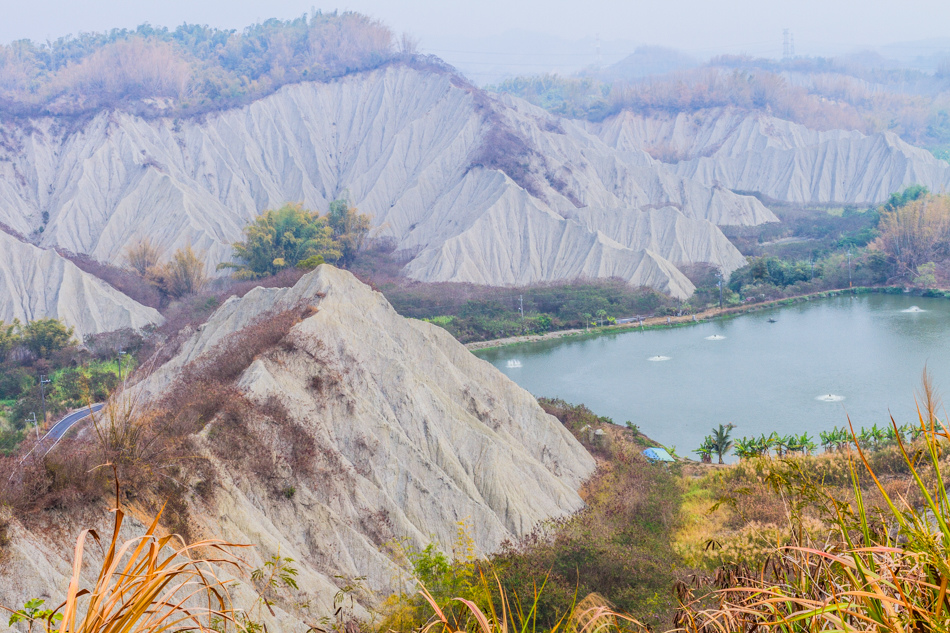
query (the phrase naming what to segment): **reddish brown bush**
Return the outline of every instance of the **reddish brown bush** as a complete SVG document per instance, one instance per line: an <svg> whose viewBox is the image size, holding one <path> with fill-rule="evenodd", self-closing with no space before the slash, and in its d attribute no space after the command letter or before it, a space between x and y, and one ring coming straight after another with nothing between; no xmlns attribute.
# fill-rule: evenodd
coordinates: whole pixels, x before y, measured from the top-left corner
<svg viewBox="0 0 950 633"><path fill-rule="evenodd" d="M95 468L101 464L95 444L88 441L73 440L69 442L69 450L54 450L43 456L39 452L24 459L21 455L0 458L0 502L10 506L15 516L22 520L37 512L54 509L66 510L84 507L101 499L107 494L109 484L105 471ZM24 454L30 450L31 446L25 446Z"/></svg>
<svg viewBox="0 0 950 633"><path fill-rule="evenodd" d="M61 255L67 258L83 271L95 276L141 304L158 309L162 306L162 295L154 286L144 283L138 275L131 271L100 262L86 255L76 254L60 251Z"/></svg>

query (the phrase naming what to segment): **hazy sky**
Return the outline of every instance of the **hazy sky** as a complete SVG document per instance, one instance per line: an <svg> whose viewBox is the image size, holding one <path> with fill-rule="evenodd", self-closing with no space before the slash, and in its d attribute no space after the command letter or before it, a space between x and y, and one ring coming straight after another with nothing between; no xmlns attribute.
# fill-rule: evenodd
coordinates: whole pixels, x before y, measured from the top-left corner
<svg viewBox="0 0 950 633"><path fill-rule="evenodd" d="M339 4L316 4L316 9L356 9L382 19L399 32L407 31L415 35L426 49L444 48L463 37L468 42L514 29L544 33L572 40L596 36L606 39L677 47L701 56L723 51L778 56L781 52L783 28L791 28L799 54L825 54L848 51L876 44L950 36L950 2L943 0L481 0L340 0ZM268 17L292 18L312 9L313 0L49 0L1 0L0 41L5 42L25 37L40 41L83 30L102 30L114 27L132 27L147 20L155 25L175 26L185 21L236 29Z"/></svg>

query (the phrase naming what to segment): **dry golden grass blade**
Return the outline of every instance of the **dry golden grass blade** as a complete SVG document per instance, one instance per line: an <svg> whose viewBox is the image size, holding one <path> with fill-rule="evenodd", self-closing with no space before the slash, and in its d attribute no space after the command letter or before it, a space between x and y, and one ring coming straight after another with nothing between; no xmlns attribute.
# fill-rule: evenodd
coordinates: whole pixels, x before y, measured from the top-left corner
<svg viewBox="0 0 950 633"><path fill-rule="evenodd" d="M478 607L474 602L463 598L455 598L455 600L465 605L475 618L481 633L498 633L506 631L507 627L505 621L500 625L496 624L496 628L492 627L484 613Z"/></svg>
<svg viewBox="0 0 950 633"><path fill-rule="evenodd" d="M235 578L231 575L219 577L220 571L241 572L247 569L246 563L232 553L234 549L248 546L207 539L189 545L174 535L161 537L156 536L162 511L157 513L143 535L120 542L119 536L126 516L121 507L117 507L109 546L102 551L102 562L91 587L83 588L82 572L89 538L102 546L102 540L95 530L84 529L77 538L73 554L73 564L65 601L43 620L44 629L49 633L54 630L53 615L63 615L58 627L59 633L159 633L188 630L206 632L211 631L211 618L217 618L222 622L236 624L228 586ZM116 498L120 498L117 485Z"/></svg>

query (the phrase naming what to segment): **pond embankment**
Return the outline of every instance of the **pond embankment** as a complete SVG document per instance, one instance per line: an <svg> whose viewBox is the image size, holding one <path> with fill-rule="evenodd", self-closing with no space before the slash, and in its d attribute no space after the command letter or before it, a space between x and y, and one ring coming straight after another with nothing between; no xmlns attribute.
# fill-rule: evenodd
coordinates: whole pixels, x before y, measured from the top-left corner
<svg viewBox="0 0 950 633"><path fill-rule="evenodd" d="M878 287L861 287L831 290L762 302L743 304L721 308L712 308L698 313L679 316L665 316L645 317L642 321L593 327L588 329L581 328L548 332L541 334L530 334L469 343L465 346L470 350L480 350L517 344L593 335L630 329L651 329L675 327L681 327L718 318L725 318L762 310L818 299L849 294L867 294L871 293L900 294L950 299L950 289L918 289L899 286L882 286Z"/></svg>

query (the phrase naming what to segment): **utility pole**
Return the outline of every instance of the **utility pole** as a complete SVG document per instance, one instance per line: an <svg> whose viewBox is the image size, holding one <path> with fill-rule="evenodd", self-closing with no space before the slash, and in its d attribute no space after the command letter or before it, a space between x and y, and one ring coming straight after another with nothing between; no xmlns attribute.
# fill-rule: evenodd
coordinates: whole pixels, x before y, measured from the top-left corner
<svg viewBox="0 0 950 633"><path fill-rule="evenodd" d="M47 417L45 401L45 385L51 382L46 375L41 375L40 378L41 396L43 411L43 416L44 428L47 422Z"/></svg>
<svg viewBox="0 0 950 633"><path fill-rule="evenodd" d="M853 286L851 284L851 248L849 245L848 250L848 287L849 291Z"/></svg>
<svg viewBox="0 0 950 633"><path fill-rule="evenodd" d="M122 374L123 356L125 356L128 354L124 351L119 350L118 360L119 382L122 383Z"/></svg>
<svg viewBox="0 0 950 633"><path fill-rule="evenodd" d="M32 419L27 417L26 422L28 423L32 423L36 431L37 440L40 440L39 433L38 424L36 419L35 412L31 412Z"/></svg>
<svg viewBox="0 0 950 633"><path fill-rule="evenodd" d="M718 283L717 283L719 290L719 309L721 310L723 306L723 277L722 268L717 270Z"/></svg>

